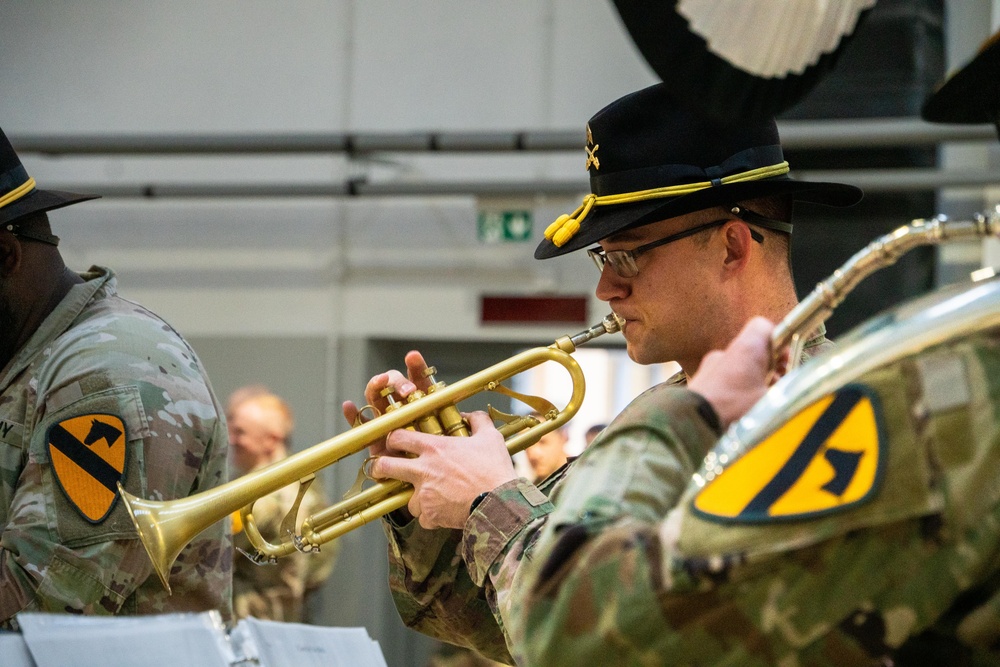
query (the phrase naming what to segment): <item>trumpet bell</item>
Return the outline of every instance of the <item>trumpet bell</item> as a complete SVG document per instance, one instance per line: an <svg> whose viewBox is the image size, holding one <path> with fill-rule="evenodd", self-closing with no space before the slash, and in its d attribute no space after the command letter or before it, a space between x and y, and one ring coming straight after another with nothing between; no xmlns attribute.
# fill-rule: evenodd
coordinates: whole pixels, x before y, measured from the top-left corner
<svg viewBox="0 0 1000 667"><path fill-rule="evenodd" d="M120 496L125 504L140 539L160 580L167 592L171 593L169 582L169 568L187 543L205 528L190 521L190 512L181 512L182 501L155 501L143 499L128 493L119 482L118 487Z"/></svg>

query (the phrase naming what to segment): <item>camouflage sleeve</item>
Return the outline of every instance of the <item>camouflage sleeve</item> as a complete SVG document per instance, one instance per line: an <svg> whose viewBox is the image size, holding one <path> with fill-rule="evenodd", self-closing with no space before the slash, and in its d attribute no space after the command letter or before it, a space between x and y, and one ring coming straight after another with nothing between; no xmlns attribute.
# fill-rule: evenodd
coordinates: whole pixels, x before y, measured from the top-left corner
<svg viewBox="0 0 1000 667"><path fill-rule="evenodd" d="M554 499L556 506L530 557L522 564L512 591L507 617L516 657L525 664L566 665L591 664L634 664L622 658L622 648L633 642L638 644L664 628L650 614L657 609L657 592L651 584L656 561L647 560L644 545L655 536L657 523L678 501L698 463L720 434L714 414L701 397L678 387L658 386L637 397L583 453ZM587 614L608 613L616 624L604 634ZM649 536L635 529L625 535L615 532L618 542L610 537L620 524L634 528L649 528ZM634 653L635 664L643 664L643 653ZM553 577L571 571L570 577Z"/></svg>
<svg viewBox="0 0 1000 667"><path fill-rule="evenodd" d="M968 351L873 372L862 383L876 396L885 431L878 434L877 493L863 495L845 511L813 512L805 519L745 522L725 521L692 507L701 487L690 485L680 494L669 480L661 486L668 507L657 517L645 499L630 500L611 479L598 487L581 475L568 481L532 558L521 565L521 583L514 588L509 627L519 663L551 666L590 664L706 664L747 665L996 664L1000 633L1000 506L995 481L1000 473L996 403L1000 393L996 344L987 358ZM702 452L714 441L691 393L676 392L660 396L661 409L681 426L638 466L651 472L673 447ZM830 476L801 477L802 499L819 498L810 488L829 490ZM607 465L619 464L617 440L605 439ZM626 470L630 480L654 481L657 475ZM852 430L852 438L839 444L861 446ZM821 450L817 470L828 457ZM572 516L574 504L584 512Z"/></svg>
<svg viewBox="0 0 1000 667"><path fill-rule="evenodd" d="M175 498L222 482L226 474L225 428L199 364L185 343L164 334L162 322L148 322L133 328L117 329L101 321L72 329L73 335L51 347L33 375L25 431L25 464L12 495L0 546L0 624L13 628L12 616L22 610L94 614L153 613L163 604L165 609L219 609L226 618L229 614L231 558L226 528L212 527L182 552L172 572L173 598L169 596L157 578L115 486L119 479L133 495L156 499ZM149 594L136 595L144 586Z"/></svg>
<svg viewBox="0 0 1000 667"><path fill-rule="evenodd" d="M590 490L599 482L614 483L614 494L627 493L629 502L645 502L651 517L663 506L662 499L649 493L650 485L641 480L643 474L670 474L679 494L700 457L689 451L675 451L648 471L640 463L652 457L650 450L669 428L667 420L646 420L655 396L665 388L659 387L641 396L607 428L603 437L629 444L626 452L609 452L618 462L609 468L594 459L608 450L593 445L577 462L546 480L544 491L523 479L513 480L492 491L473 512L462 531L423 531L414 525L390 530L391 587L404 622L427 634L452 643L470 646L495 659L512 661L505 648L510 644L506 626L512 614L512 592L522 585L521 564L530 561L539 534L557 516L575 517L583 510L572 503L564 507L567 497L560 487L570 479ZM628 466L637 483L631 485L621 466ZM704 409L704 402L698 402L698 409ZM713 430L709 442L718 436Z"/></svg>
<svg viewBox="0 0 1000 667"><path fill-rule="evenodd" d="M388 521L384 522L389 542L389 583L396 606L405 625L448 643L472 648L484 656L508 664L513 664L507 644L507 638L496 605L497 593L491 581L483 579L489 563L484 566L475 561L477 537L483 538L480 545L492 540L487 550L492 553L505 548L512 536L491 533L490 516L507 518L518 512L509 512L510 501L503 498L509 485L504 485L487 496L470 518L464 530L424 530L414 520L401 526Z"/></svg>

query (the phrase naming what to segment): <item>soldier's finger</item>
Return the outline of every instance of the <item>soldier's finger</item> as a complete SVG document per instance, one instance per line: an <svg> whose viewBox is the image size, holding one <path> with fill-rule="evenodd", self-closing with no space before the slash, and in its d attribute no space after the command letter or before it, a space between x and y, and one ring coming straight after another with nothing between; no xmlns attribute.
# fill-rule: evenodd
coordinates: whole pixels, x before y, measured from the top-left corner
<svg viewBox="0 0 1000 667"><path fill-rule="evenodd" d="M388 449L394 453L401 454L408 454L416 456L422 454L439 443L441 438L449 437L422 433L423 432L403 429L397 429L389 434L386 439L386 445Z"/></svg>
<svg viewBox="0 0 1000 667"><path fill-rule="evenodd" d="M411 459L389 455L382 455L374 458L369 467L370 476L374 479L398 479L412 484L420 478L419 466Z"/></svg>
<svg viewBox="0 0 1000 667"><path fill-rule="evenodd" d="M391 387L395 400L402 400L416 389L415 385L398 371L392 370L375 376L370 379L365 389L365 397L367 402L378 409L380 413L384 412L389 403L384 390Z"/></svg>
<svg viewBox="0 0 1000 667"><path fill-rule="evenodd" d="M348 424L352 426L355 426L359 416L360 411L354 402L349 400L342 403L342 412Z"/></svg>
<svg viewBox="0 0 1000 667"><path fill-rule="evenodd" d="M405 355L404 359L407 369L408 378L425 392L431 383L426 372L429 367L421 353L413 349Z"/></svg>

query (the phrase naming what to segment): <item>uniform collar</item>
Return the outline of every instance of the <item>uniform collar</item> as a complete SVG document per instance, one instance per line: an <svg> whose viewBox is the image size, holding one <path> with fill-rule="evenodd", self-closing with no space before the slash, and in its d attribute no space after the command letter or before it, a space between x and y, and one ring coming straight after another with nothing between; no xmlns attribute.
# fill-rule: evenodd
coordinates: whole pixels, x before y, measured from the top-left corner
<svg viewBox="0 0 1000 667"><path fill-rule="evenodd" d="M117 294L115 273L106 267L93 266L86 272L78 274L85 282L74 285L56 307L44 320L27 342L15 355L8 367L4 369L0 378L0 391L4 390L17 375L27 368L39 353L56 338L68 329L100 289L107 287L109 293Z"/></svg>

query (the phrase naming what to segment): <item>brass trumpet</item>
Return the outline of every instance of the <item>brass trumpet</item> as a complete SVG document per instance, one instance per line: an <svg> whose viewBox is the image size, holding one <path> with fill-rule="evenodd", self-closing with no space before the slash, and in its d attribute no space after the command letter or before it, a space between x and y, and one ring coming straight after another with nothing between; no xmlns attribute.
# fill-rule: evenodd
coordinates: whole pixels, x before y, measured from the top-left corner
<svg viewBox="0 0 1000 667"><path fill-rule="evenodd" d="M169 570L182 549L198 534L239 509L247 535L257 552L249 555L257 562L271 561L297 551L311 551L349 531L406 505L413 491L412 485L396 480L380 481L307 518L298 534L294 531L295 519L302 496L318 471L364 449L395 429L409 427L436 429L429 422L443 423L446 434L461 429L457 403L486 390L533 400L532 407L544 405L545 420L516 417L500 428L510 454L521 451L570 420L580 408L586 390L581 366L571 356L578 346L604 334L620 331L621 321L613 312L598 324L575 335L561 337L551 345L528 350L448 386L434 381L431 390L391 409L350 430L247 475L195 495L168 501L145 500L127 493L119 483L119 492L159 578L169 593ZM570 375L574 387L570 398L561 410L539 397L520 397L502 386L502 381L550 361L561 364ZM252 517L253 502L297 481L300 485L299 495L282 524L281 542L272 545L260 534Z"/></svg>

